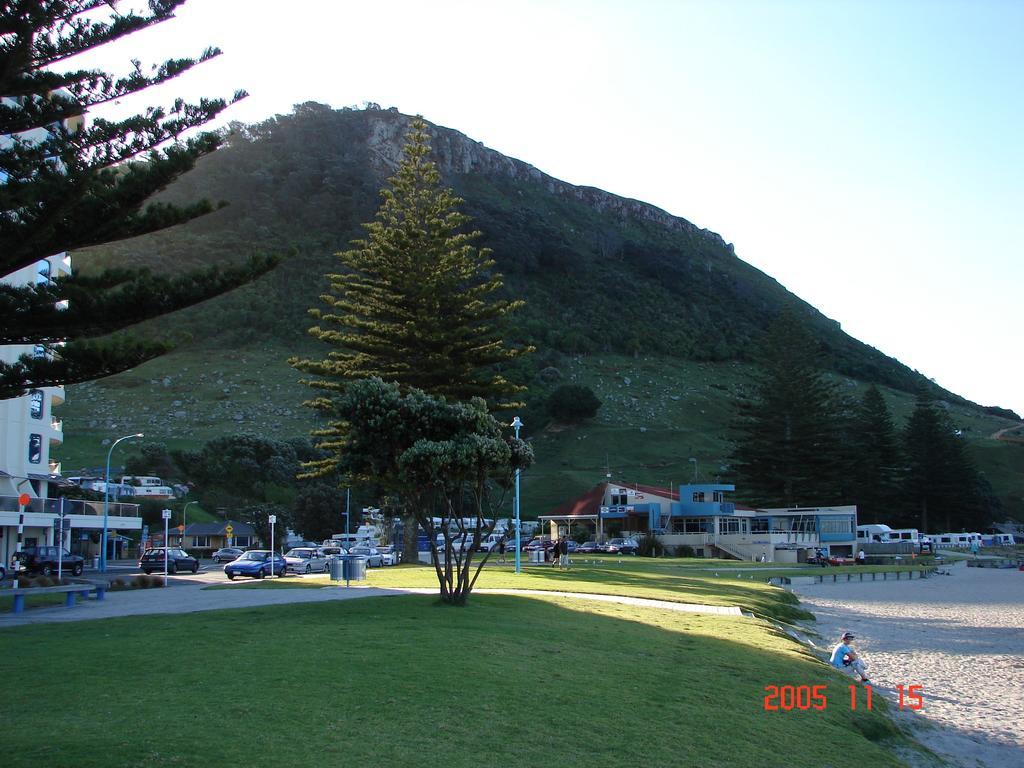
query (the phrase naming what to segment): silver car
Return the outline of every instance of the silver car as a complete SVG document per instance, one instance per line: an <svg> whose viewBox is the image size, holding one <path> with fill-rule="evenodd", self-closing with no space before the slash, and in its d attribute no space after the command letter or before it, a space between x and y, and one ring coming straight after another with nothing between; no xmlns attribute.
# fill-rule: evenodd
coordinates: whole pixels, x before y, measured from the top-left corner
<svg viewBox="0 0 1024 768"><path fill-rule="evenodd" d="M384 563L384 556L377 548L365 546L356 546L349 550L349 555L357 555L366 558L368 567L382 567Z"/></svg>
<svg viewBox="0 0 1024 768"><path fill-rule="evenodd" d="M293 573L308 574L314 571L323 572L328 571L328 558L312 547L308 548L303 547L290 549L284 556L289 571Z"/></svg>

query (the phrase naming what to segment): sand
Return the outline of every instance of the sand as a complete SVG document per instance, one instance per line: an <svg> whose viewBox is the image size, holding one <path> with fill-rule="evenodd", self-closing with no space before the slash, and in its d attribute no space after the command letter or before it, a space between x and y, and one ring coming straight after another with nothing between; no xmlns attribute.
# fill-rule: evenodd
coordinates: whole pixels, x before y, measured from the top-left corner
<svg viewBox="0 0 1024 768"><path fill-rule="evenodd" d="M956 765L972 768L1010 768L1024 766L1024 571L969 568L963 562L947 569L952 575L912 581L856 582L799 586L794 588L806 608L815 614L822 644L833 645L844 630L856 634L855 646L869 665L868 673L878 688L895 704L898 684L922 686L924 707L919 713L906 710L898 717L920 742Z"/></svg>

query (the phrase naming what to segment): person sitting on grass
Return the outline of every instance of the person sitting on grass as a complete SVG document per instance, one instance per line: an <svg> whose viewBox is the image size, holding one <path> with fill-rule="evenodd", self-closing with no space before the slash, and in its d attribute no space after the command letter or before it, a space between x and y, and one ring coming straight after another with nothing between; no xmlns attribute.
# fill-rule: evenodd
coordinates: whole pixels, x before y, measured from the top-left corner
<svg viewBox="0 0 1024 768"><path fill-rule="evenodd" d="M866 674L866 665L858 656L856 651L848 644L856 638L851 632L844 632L839 643L832 649L830 660L831 665L849 675L857 675L863 684L871 682Z"/></svg>

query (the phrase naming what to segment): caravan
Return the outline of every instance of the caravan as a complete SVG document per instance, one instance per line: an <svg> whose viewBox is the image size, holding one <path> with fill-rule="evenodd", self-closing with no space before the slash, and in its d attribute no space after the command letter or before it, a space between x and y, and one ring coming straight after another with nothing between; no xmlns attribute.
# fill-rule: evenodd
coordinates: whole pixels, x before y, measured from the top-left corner
<svg viewBox="0 0 1024 768"><path fill-rule="evenodd" d="M882 524L870 524L857 527L857 544L886 543L890 541L889 534L893 531L888 525Z"/></svg>

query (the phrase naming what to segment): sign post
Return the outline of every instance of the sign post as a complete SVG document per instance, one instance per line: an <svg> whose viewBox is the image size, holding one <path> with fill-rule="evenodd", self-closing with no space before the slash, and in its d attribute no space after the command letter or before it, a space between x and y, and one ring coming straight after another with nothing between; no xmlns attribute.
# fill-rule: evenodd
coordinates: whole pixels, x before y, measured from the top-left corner
<svg viewBox="0 0 1024 768"><path fill-rule="evenodd" d="M167 587L168 567L168 556L169 552L168 541L168 527L171 516L171 509L164 509L162 512L162 518L164 522L164 586Z"/></svg>
<svg viewBox="0 0 1024 768"><path fill-rule="evenodd" d="M227 538L227 546L231 547L233 543L232 536L234 528L229 522L225 527L224 531Z"/></svg>
<svg viewBox="0 0 1024 768"><path fill-rule="evenodd" d="M55 519L55 528L56 542L58 550L58 583L62 582L62 560L65 516L64 507L64 498L61 496L59 508L59 517Z"/></svg>
<svg viewBox="0 0 1024 768"><path fill-rule="evenodd" d="M274 527L276 523L277 516L272 514L269 517L269 522L271 527L270 546L270 552L271 556L270 563L270 576L273 577L274 575L275 552L274 547Z"/></svg>

